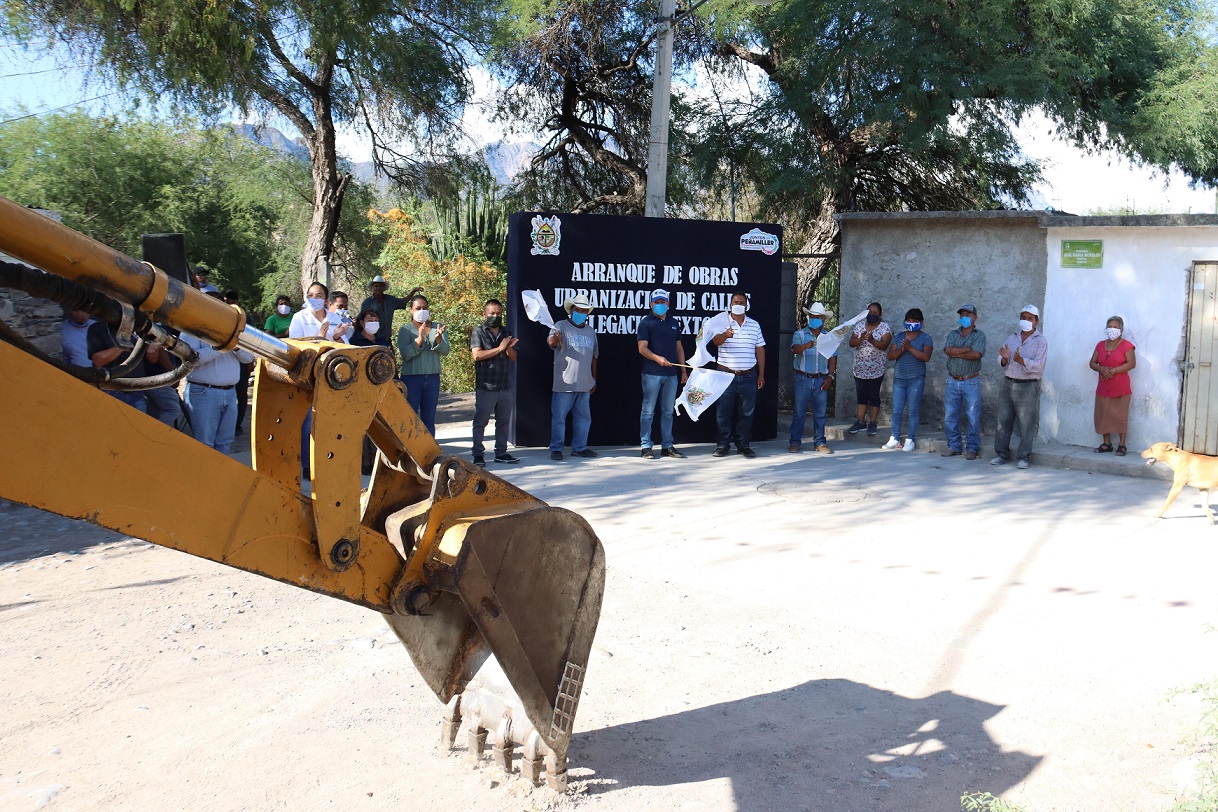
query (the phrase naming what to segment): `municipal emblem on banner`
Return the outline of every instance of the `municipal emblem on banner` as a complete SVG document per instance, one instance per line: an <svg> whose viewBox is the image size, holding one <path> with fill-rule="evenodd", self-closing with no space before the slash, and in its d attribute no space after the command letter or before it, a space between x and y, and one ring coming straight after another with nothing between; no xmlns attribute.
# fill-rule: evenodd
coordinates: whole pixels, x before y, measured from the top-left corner
<svg viewBox="0 0 1218 812"><path fill-rule="evenodd" d="M530 251L530 255L549 255L556 256L560 254L561 231L561 222L558 216L544 217L538 215L533 217L531 223L532 227L531 236L533 246Z"/></svg>
<svg viewBox="0 0 1218 812"><path fill-rule="evenodd" d="M754 228L740 237L740 249L748 251L760 251L767 256L775 254L779 249L779 240L776 235L764 232L757 228Z"/></svg>

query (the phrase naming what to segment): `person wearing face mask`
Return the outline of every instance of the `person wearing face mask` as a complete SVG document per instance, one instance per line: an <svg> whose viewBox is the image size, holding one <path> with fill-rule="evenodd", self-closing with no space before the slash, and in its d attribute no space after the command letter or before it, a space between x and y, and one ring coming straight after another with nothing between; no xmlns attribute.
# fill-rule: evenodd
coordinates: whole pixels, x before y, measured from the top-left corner
<svg viewBox="0 0 1218 812"><path fill-rule="evenodd" d="M947 379L945 389L945 425L948 447L941 456L948 457L964 454L966 460L975 460L980 450L980 425L982 405L980 372L982 358L986 351L986 336L977 326L977 310L974 304L964 304L958 310L958 326L947 337L943 351L947 358ZM966 426L961 425L961 407Z"/></svg>
<svg viewBox="0 0 1218 812"><path fill-rule="evenodd" d="M925 382L926 364L933 352L933 342L929 334L922 330L924 317L920 308L912 308L905 314L904 330L895 336L888 350L888 359L894 361L892 420L892 432L889 441L881 447L888 450L914 451L920 419L920 406ZM902 444L902 429L906 413L909 419L909 431Z"/></svg>
<svg viewBox="0 0 1218 812"><path fill-rule="evenodd" d="M1126 454L1125 444L1128 422L1129 404L1132 392L1129 373L1136 365L1135 346L1123 337L1124 323L1120 316L1112 316L1106 323L1105 339L1097 344L1089 363L1090 368L1100 375L1095 398L1094 417L1095 431L1102 436L1103 443L1093 450L1097 453L1113 452L1111 441L1113 433L1119 436L1119 441L1115 452L1118 457Z"/></svg>
<svg viewBox="0 0 1218 812"><path fill-rule="evenodd" d="M808 317L806 327L796 331L792 339L792 351L794 358L794 413L791 427L788 452L797 454L801 449L803 432L809 405L812 409L814 429L814 447L818 453L833 454L832 449L827 444L826 431L828 392L835 377L837 365L837 349L827 358L817 350L817 343L824 333L825 320L832 317L832 312L826 310L820 301L803 310Z"/></svg>
<svg viewBox="0 0 1218 812"><path fill-rule="evenodd" d="M1006 371L999 392L998 421L995 438L995 457L990 461L992 465L1003 465L1011 459L1010 438L1017 421L1020 438L1017 467L1026 470L1030 465L1030 457L1038 421L1040 386L1046 364L1048 348L1047 340L1039 330L1040 312L1036 306L1028 304L1019 313L1019 331L1009 337L999 351L999 364Z"/></svg>
<svg viewBox="0 0 1218 812"><path fill-rule="evenodd" d="M306 299L299 311L293 315L289 328L289 338L298 339L318 338L348 342L350 330L338 332L342 326L336 318L332 319L328 304L329 292L326 286L318 282L313 282L306 291Z"/></svg>
<svg viewBox="0 0 1218 812"><path fill-rule="evenodd" d="M599 455L586 444L591 424L590 395L595 391L599 350L596 332L592 327L589 317L593 307L585 294L581 294L564 302L564 307L568 314L568 319L558 322L549 333L547 344L554 352L551 413L551 460L562 461L567 415L572 413L572 457L593 458Z"/></svg>
<svg viewBox="0 0 1218 812"><path fill-rule="evenodd" d="M667 317L670 299L668 291L656 288L650 295L651 311L640 320L637 332L638 353L643 357L641 373L642 401L640 420L641 458L654 459L652 433L657 400L660 406L661 457L685 458L684 454L675 448L672 429L674 408L679 380L682 386L687 378L686 370L673 364L685 365L685 353L680 340L681 328L677 319Z"/></svg>
<svg viewBox="0 0 1218 812"><path fill-rule="evenodd" d="M441 359L451 351L446 332L448 326L430 321L429 301L421 294L415 294L410 301L410 320L399 330L397 342L402 361L400 378L407 389L407 400L433 437L435 433L435 417L440 390Z"/></svg>
<svg viewBox="0 0 1218 812"><path fill-rule="evenodd" d="M758 323L745 315L748 308L748 296L738 292L731 295L729 329L712 338L712 343L718 348L716 368L733 374L733 379L715 404L718 429L715 450L711 456L724 457L728 455L733 441L741 455L749 459L756 458L756 453L751 447L751 433L758 391L764 387L765 341Z"/></svg>
<svg viewBox="0 0 1218 812"><path fill-rule="evenodd" d="M484 322L471 332L470 347L475 369L475 409L472 450L474 465L485 467L484 446L485 430L493 413L495 420L495 462L503 464L515 464L520 461L507 451L507 442L514 401L510 380L511 365L516 362L518 338L512 336L502 322L503 304L493 297L484 304Z"/></svg>
<svg viewBox="0 0 1218 812"><path fill-rule="evenodd" d="M852 368L856 391L857 409L856 421L848 428L848 433L855 434L865 429L869 437L878 433L877 423L881 404L880 395L886 365L887 351L892 341L892 332L888 324L882 320L882 305L877 302L870 302L866 319L854 326L848 345L855 350Z"/></svg>
<svg viewBox="0 0 1218 812"><path fill-rule="evenodd" d="M421 292L421 288L414 289L405 297L399 297L388 294L388 284L382 276L377 274L369 284L370 295L361 303L360 310L374 309L377 313L380 330L378 336L387 346L391 343L392 335L392 324L396 311L408 309L410 300L414 295Z"/></svg>
<svg viewBox="0 0 1218 812"><path fill-rule="evenodd" d="M375 310L370 308L362 311L354 322L353 329L353 335L349 343L354 346L379 346L390 347L390 342L386 339L382 341L380 337L379 313Z"/></svg>
<svg viewBox="0 0 1218 812"><path fill-rule="evenodd" d="M292 306L290 298L280 294L276 299L275 313L268 317L264 326L264 331L278 338L285 338L289 336L289 330L292 319Z"/></svg>

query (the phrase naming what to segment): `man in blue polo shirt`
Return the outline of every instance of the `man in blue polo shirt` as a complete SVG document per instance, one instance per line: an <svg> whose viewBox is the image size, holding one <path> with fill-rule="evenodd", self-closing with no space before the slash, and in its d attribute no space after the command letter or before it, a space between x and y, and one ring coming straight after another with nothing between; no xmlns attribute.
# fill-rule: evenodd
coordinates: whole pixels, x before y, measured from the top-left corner
<svg viewBox="0 0 1218 812"><path fill-rule="evenodd" d="M673 364L685 364L685 353L680 340L681 328L678 320L667 318L670 297L667 290L657 289L650 294L650 312L640 320L637 332L638 350L643 359L641 372L642 388L642 405L640 423L641 457L653 459L652 431L657 398L661 407L661 455L666 457L685 458L684 454L674 447L672 425L678 382L684 385L687 375L686 370Z"/></svg>

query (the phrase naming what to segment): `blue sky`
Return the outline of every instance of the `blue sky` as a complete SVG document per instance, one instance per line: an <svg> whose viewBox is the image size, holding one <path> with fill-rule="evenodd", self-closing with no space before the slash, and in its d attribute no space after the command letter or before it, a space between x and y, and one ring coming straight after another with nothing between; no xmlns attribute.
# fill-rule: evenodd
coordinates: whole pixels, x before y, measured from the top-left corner
<svg viewBox="0 0 1218 812"><path fill-rule="evenodd" d="M1137 167L1115 154L1085 154L1053 137L1049 123L1041 116L1031 116L1019 128L1022 149L1028 156L1045 162L1045 182L1037 188L1037 203L1081 215L1096 209L1127 206L1142 210L1187 213L1216 213L1215 190L1207 188L1192 189L1180 173L1165 174ZM6 45L0 48L0 121L26 113L40 113L79 105L93 113L111 113L126 109L130 102L90 77L64 55L25 52ZM479 92L474 104L468 108L463 122L472 149L496 140L542 140L529 132L505 132L503 125L493 121L488 104L494 81L483 72L474 77ZM357 131L340 133L339 148L355 162L370 160L370 143ZM269 122L293 137L292 127L282 120Z"/></svg>

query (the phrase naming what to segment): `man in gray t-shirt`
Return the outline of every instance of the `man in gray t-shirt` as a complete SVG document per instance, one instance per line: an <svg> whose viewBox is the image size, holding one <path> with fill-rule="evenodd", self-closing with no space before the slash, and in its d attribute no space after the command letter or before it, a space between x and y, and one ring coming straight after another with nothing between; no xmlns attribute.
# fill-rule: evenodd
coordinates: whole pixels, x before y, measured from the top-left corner
<svg viewBox="0 0 1218 812"><path fill-rule="evenodd" d="M563 303L569 318L556 324L546 342L555 351L551 411L551 460L562 460L567 415L572 413L572 455L589 458L596 457L597 453L587 447L587 439L591 423L590 408L590 394L595 390L598 352L597 336L590 323L589 316L593 308L586 296L580 295Z"/></svg>

